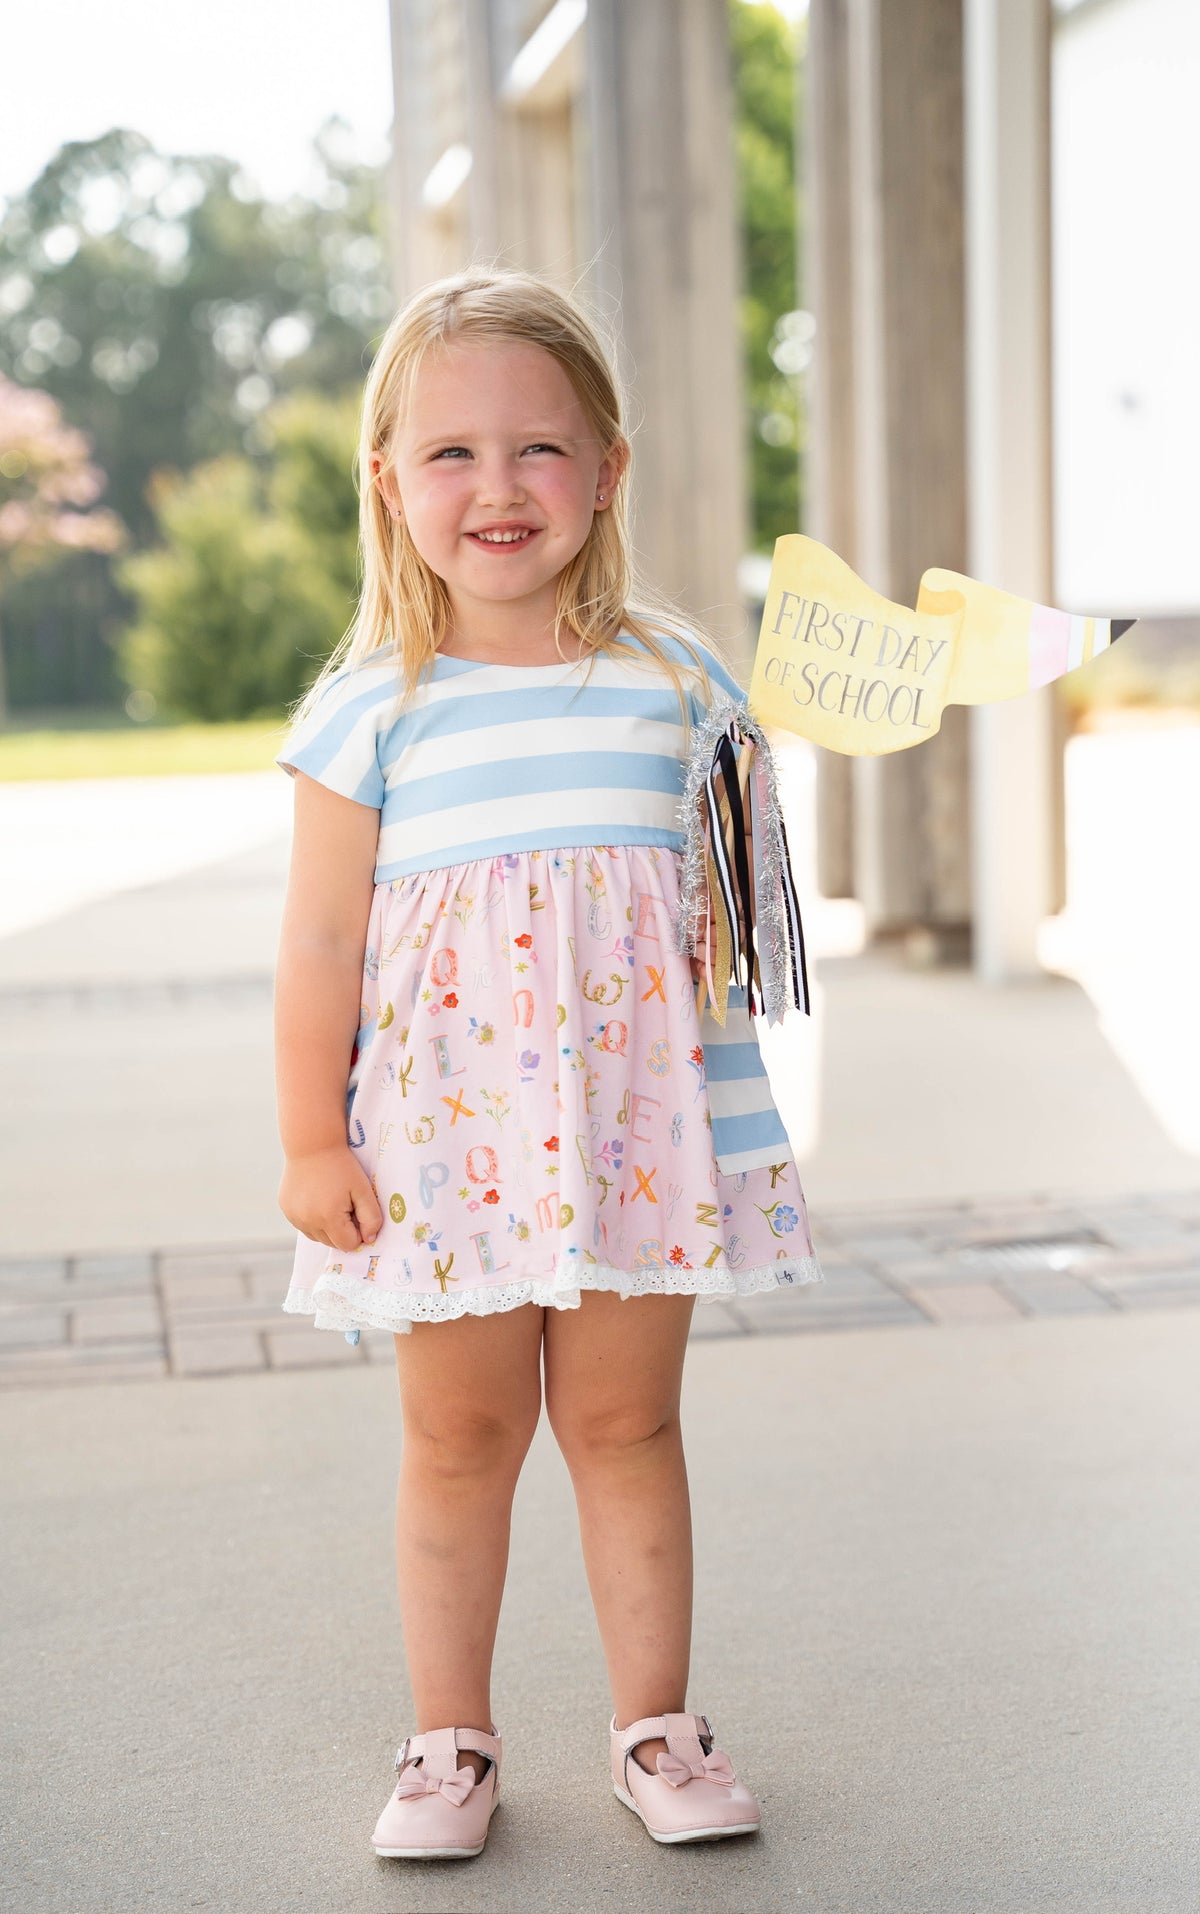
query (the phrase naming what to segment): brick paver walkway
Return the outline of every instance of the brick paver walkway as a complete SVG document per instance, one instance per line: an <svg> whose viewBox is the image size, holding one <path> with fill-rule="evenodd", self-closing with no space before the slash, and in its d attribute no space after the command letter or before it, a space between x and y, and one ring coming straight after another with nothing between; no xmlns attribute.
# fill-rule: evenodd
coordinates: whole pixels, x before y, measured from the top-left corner
<svg viewBox="0 0 1200 1914"><path fill-rule="evenodd" d="M1099 1199L1051 1196L913 1207L890 1205L811 1213L827 1283L696 1308L691 1334L703 1338L942 1323L985 1323L1081 1312L1105 1312L1200 1304L1200 1187L1190 1190ZM293 1259L288 1240L110 1255L0 1260L0 1385L12 1386L214 1375L393 1360L392 1336L382 1331L365 1332L357 1346L280 1310Z"/></svg>

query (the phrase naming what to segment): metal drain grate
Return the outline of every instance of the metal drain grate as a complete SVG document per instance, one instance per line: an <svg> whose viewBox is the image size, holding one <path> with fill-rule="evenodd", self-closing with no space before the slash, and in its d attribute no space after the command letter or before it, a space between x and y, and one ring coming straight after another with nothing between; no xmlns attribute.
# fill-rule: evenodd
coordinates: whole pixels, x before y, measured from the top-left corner
<svg viewBox="0 0 1200 1914"><path fill-rule="evenodd" d="M954 1250L958 1259L1001 1270L1039 1268L1066 1269L1110 1252L1114 1246L1096 1231L1082 1229L1053 1235L996 1239L983 1243L964 1244Z"/></svg>

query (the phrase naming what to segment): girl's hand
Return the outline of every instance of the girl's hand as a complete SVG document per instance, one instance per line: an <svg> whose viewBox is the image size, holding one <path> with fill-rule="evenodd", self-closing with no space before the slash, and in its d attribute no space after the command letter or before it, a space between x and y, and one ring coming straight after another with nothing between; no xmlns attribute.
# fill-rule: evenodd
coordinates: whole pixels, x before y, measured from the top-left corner
<svg viewBox="0 0 1200 1914"><path fill-rule="evenodd" d="M694 981L698 983L705 977L705 963L703 947L689 958ZM709 926L708 946L711 954L713 974L716 975L716 959L717 949L716 924L714 919Z"/></svg>
<svg viewBox="0 0 1200 1914"><path fill-rule="evenodd" d="M287 1159L278 1194L278 1203L287 1220L303 1234L318 1243L350 1253L374 1242L384 1218L370 1182L348 1144Z"/></svg>

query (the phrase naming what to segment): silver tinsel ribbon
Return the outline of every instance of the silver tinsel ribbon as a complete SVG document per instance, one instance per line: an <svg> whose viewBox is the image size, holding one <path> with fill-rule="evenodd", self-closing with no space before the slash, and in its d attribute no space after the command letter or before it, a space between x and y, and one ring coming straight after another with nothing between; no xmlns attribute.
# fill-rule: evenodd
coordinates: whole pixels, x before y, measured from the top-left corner
<svg viewBox="0 0 1200 1914"><path fill-rule="evenodd" d="M682 953L694 954L706 912L726 907L722 898L709 898L705 851L704 799L720 755L730 762L725 740L735 749L750 747L754 754L747 785L753 850L752 875L763 1013L769 1026L779 1022L792 1005L811 1012L803 939L772 755L765 733L743 704L726 697L711 707L706 717L692 731L678 818L684 841L675 947ZM753 975L753 952L745 952L748 985Z"/></svg>

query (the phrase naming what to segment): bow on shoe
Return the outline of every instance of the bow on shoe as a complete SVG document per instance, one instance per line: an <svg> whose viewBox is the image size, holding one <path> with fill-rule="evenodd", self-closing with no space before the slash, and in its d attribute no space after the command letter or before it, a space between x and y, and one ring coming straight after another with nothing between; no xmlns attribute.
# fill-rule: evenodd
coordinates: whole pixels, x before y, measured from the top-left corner
<svg viewBox="0 0 1200 1914"><path fill-rule="evenodd" d="M443 1776L428 1775L422 1770L412 1779L399 1781L396 1792L399 1799L442 1791L455 1805L461 1805L476 1784L475 1771L469 1766Z"/></svg>
<svg viewBox="0 0 1200 1914"><path fill-rule="evenodd" d="M703 1757L700 1763L689 1762L667 1751L658 1753L656 1764L658 1771L673 1787L680 1787L693 1778L702 1779L732 1787L736 1778L728 1754L722 1750L715 1749Z"/></svg>

